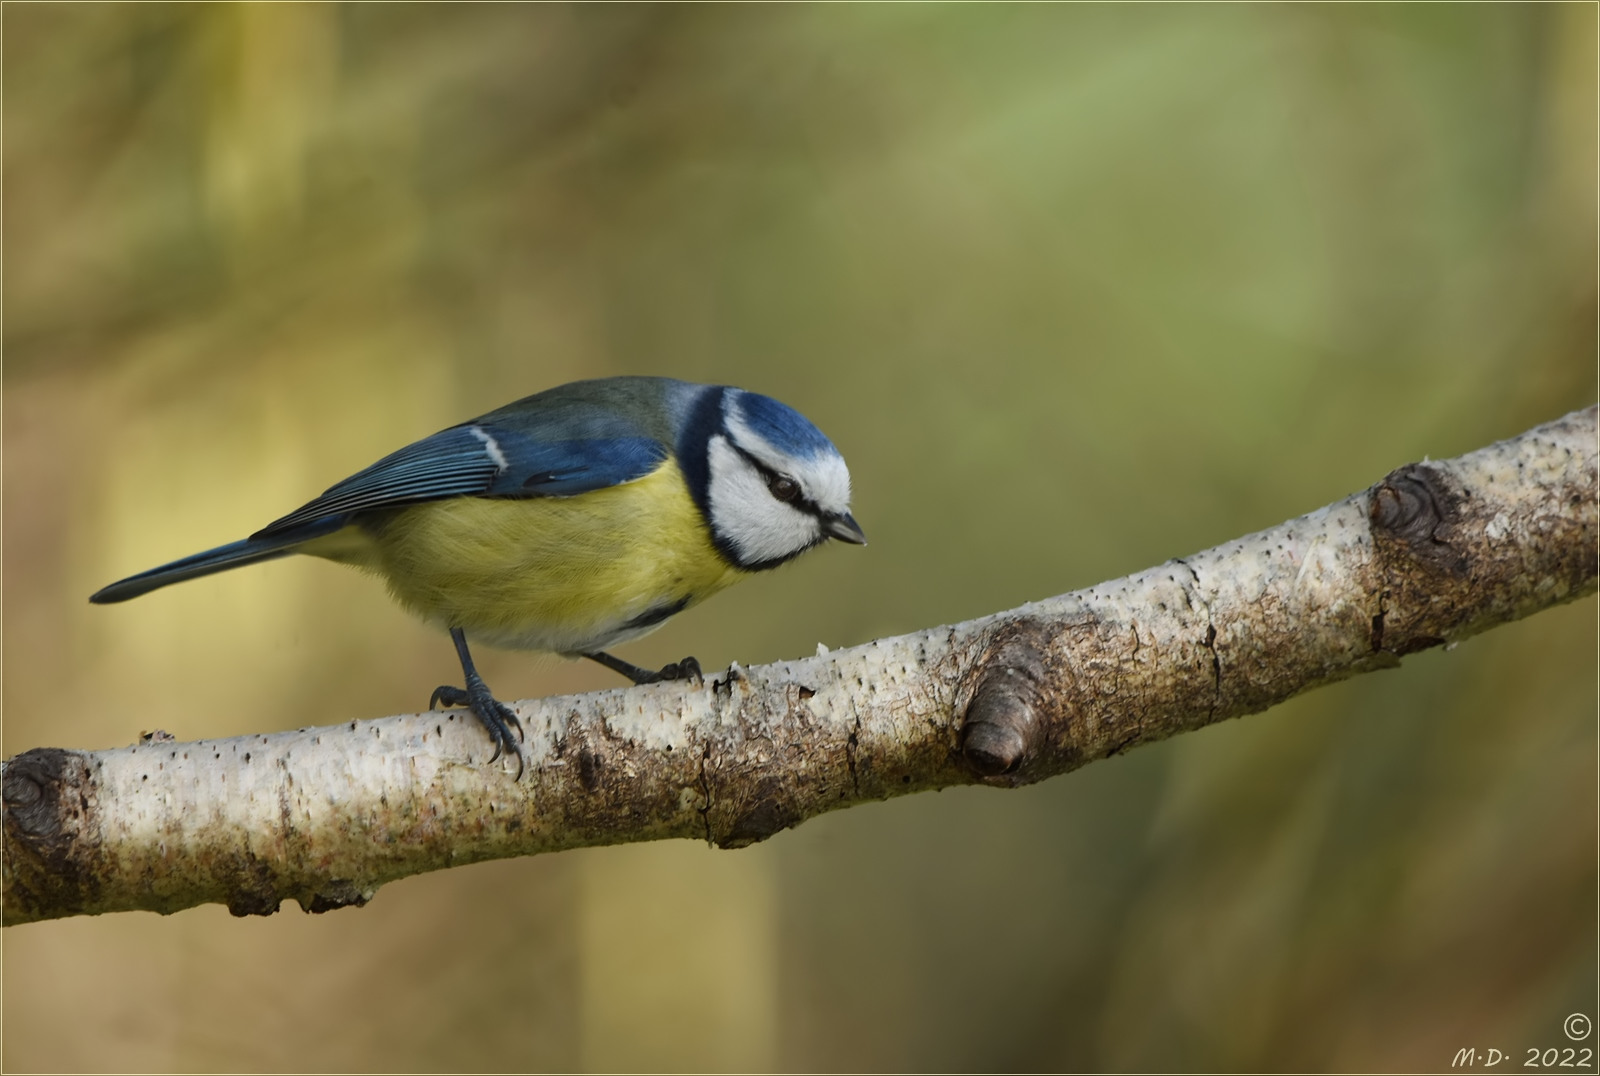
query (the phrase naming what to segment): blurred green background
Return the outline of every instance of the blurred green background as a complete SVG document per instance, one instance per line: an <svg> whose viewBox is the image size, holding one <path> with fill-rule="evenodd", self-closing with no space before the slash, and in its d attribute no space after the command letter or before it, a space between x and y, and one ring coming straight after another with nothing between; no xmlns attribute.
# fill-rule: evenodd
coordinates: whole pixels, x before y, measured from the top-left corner
<svg viewBox="0 0 1600 1076"><path fill-rule="evenodd" d="M5 5L4 748L116 746L158 726L188 740L412 711L459 672L447 640L406 619L371 581L322 561L286 560L98 609L84 599L111 579L246 534L398 445L519 396L577 377L639 372L737 383L790 401L827 431L851 461L868 549L831 548L720 597L622 652L633 661L761 662L984 614L1138 570L1318 508L1417 458L1457 455L1595 401L1595 9L1592 5L898 6ZM234 921L219 907L22 926L3 934L6 1070L1069 1069L1444 1070L1458 1048L1566 1047L1562 1019L1596 1010L1596 612L1590 599L1366 677L1019 792L959 789L835 813L736 854L682 841L478 865L390 885L366 910ZM508 699L615 686L598 667L484 650L485 678Z"/></svg>

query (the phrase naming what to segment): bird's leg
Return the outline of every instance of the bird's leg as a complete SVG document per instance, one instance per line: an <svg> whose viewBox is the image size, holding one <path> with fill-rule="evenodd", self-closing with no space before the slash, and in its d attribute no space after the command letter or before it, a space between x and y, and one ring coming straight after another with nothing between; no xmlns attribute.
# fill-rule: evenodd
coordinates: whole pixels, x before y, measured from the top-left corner
<svg viewBox="0 0 1600 1076"><path fill-rule="evenodd" d="M656 671L648 670L600 651L596 651L581 655L630 679L634 684L639 685L664 681L689 680L703 682L701 667L697 659L691 656L669 664Z"/></svg>
<svg viewBox="0 0 1600 1076"><path fill-rule="evenodd" d="M489 761L494 763L503 753L515 754L518 760L518 780L523 774L523 758L512 732L522 733L520 722L510 708L495 699L475 668L462 629L451 628L450 633L458 652L465 679L465 689L447 685L438 687L430 699L430 710L440 706L469 708L485 727L495 745L494 754Z"/></svg>

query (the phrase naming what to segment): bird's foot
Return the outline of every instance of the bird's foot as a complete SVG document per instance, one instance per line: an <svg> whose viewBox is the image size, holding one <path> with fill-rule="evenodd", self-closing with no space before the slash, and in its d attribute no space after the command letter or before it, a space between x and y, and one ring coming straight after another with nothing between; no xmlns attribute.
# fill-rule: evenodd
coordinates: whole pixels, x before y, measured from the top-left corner
<svg viewBox="0 0 1600 1076"><path fill-rule="evenodd" d="M437 687L430 700L430 709L445 707L465 707L471 710L488 732L496 748L490 760L491 765L504 754L514 755L518 761L517 780L523 776L524 760L516 738L522 735L520 721L509 707L495 699L480 677L468 676L466 689L447 685Z"/></svg>
<svg viewBox="0 0 1600 1076"><path fill-rule="evenodd" d="M697 659L691 655L676 662L667 664L656 673L656 679L664 681L683 680L693 681L697 685L703 684L704 680L701 667Z"/></svg>
<svg viewBox="0 0 1600 1076"><path fill-rule="evenodd" d="M691 656L666 665L659 670L649 670L617 658L607 653L598 651L582 655L628 678L636 685L668 681L689 680L698 685L704 683L701 667L697 659Z"/></svg>

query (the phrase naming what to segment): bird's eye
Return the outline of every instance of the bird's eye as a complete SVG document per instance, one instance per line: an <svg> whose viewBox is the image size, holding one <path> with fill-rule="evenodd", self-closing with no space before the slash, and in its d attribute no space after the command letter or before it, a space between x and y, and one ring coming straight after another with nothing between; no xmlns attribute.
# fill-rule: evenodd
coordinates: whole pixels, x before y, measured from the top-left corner
<svg viewBox="0 0 1600 1076"><path fill-rule="evenodd" d="M800 494L800 487L793 479L782 475L776 475L769 479L768 483L769 491L774 498L782 502L793 502Z"/></svg>

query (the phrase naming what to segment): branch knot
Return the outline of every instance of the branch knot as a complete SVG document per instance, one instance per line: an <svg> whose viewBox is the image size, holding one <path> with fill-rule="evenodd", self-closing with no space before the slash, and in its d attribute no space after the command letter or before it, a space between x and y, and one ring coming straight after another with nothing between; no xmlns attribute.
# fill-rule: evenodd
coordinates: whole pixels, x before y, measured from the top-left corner
<svg viewBox="0 0 1600 1076"><path fill-rule="evenodd" d="M23 753L5 762L3 784L5 847L7 878L6 916L26 919L36 907L62 907L69 913L88 904L94 894L93 847L84 838L90 828L89 765L80 753L51 748L37 748Z"/></svg>
<svg viewBox="0 0 1600 1076"><path fill-rule="evenodd" d="M962 752L968 764L983 777L997 777L1013 773L1037 751L1045 685L1049 683L1045 655L1050 634L1040 621L1027 618L1010 622L999 631L979 664L979 678L963 722Z"/></svg>
<svg viewBox="0 0 1600 1076"><path fill-rule="evenodd" d="M1369 516L1375 535L1391 536L1413 558L1456 575L1464 574L1467 566L1465 555L1450 546L1450 533L1461 513L1462 495L1439 469L1415 462L1395 470L1375 488L1370 505Z"/></svg>

